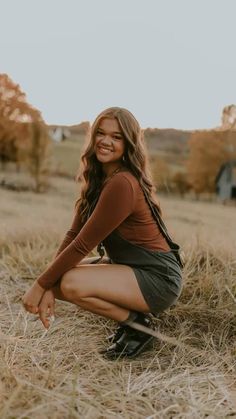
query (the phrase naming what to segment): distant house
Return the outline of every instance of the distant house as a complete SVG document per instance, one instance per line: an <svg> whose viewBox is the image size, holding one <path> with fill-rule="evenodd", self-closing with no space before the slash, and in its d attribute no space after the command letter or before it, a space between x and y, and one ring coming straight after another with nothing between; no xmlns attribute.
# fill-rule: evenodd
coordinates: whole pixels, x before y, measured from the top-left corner
<svg viewBox="0 0 236 419"><path fill-rule="evenodd" d="M216 192L220 198L221 199L223 200L228 199L236 199L236 160L232 160L222 165L216 178Z"/></svg>
<svg viewBox="0 0 236 419"><path fill-rule="evenodd" d="M53 140L57 142L60 142L64 140L69 137L70 137L71 134L69 129L65 127L61 126L55 126L49 128L49 135L52 139Z"/></svg>

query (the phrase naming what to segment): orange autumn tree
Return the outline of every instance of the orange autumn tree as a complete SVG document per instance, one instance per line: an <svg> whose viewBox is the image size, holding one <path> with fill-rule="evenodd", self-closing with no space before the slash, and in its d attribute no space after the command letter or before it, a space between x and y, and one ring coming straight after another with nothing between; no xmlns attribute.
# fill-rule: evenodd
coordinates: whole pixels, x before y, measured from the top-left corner
<svg viewBox="0 0 236 419"><path fill-rule="evenodd" d="M37 151L33 148L38 146L41 152L41 166L44 166L44 160L49 144L49 139L45 140L45 124L40 112L27 102L25 93L21 90L20 86L12 81L10 77L6 74L0 74L0 160L3 166L8 162L15 162L19 170L22 165L29 169L35 181L35 190L40 191L39 180L40 165L39 163L40 155L37 161L37 170L32 170L36 161L33 157ZM34 142L35 129L31 129L33 124L37 124L37 135L38 140ZM39 129L43 133L39 137L38 133ZM42 143L39 147L40 137L42 138Z"/></svg>
<svg viewBox="0 0 236 419"><path fill-rule="evenodd" d="M31 129L31 137L30 146L28 149L26 164L27 162L27 167L34 180L35 184L35 192L41 192L47 189L49 185L48 181L50 172L50 163L51 149L50 145L51 143L48 136L48 131L46 126L40 122L35 121L31 123L30 127Z"/></svg>
<svg viewBox="0 0 236 419"><path fill-rule="evenodd" d="M189 157L187 161L187 174L189 183L197 195L203 192L215 192L215 180L221 165L229 160L236 158L236 131L226 130L213 130L211 131L202 131L193 133L189 141Z"/></svg>
<svg viewBox="0 0 236 419"><path fill-rule="evenodd" d="M175 192L176 192L183 198L190 188L190 186L187 173L184 171L178 171L173 175L172 180L173 188Z"/></svg>
<svg viewBox="0 0 236 419"><path fill-rule="evenodd" d="M150 167L154 183L158 190L159 191L165 192L169 192L171 188L171 175L169 167L166 161L158 156L154 154L150 157Z"/></svg>

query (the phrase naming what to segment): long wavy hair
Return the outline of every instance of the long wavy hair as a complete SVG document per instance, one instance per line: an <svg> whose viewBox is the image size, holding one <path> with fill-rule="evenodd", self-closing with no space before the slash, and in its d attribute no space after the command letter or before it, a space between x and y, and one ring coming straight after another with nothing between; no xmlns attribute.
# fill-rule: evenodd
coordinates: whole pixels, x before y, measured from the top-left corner
<svg viewBox="0 0 236 419"><path fill-rule="evenodd" d="M90 130L86 147L81 157L81 161L78 173L76 179L82 182L80 198L76 201L76 207L80 213L82 222L86 222L95 207L103 185L104 179L104 173L102 169L102 163L98 161L95 152L95 139L101 120L105 118L113 118L117 120L125 141L125 151L122 163L137 179L142 189L158 212L161 216L161 210L159 204L156 200L155 195L156 188L154 187L149 164L147 152L143 137L143 133L138 122L132 113L125 108L115 107L111 107L101 112L97 117L92 125Z"/></svg>

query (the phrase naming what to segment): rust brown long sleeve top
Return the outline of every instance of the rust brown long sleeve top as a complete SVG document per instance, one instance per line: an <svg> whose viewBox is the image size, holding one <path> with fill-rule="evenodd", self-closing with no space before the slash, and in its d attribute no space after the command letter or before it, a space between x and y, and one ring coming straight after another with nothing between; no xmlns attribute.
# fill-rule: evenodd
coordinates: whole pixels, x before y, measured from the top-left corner
<svg viewBox="0 0 236 419"><path fill-rule="evenodd" d="M72 224L57 252L56 258L42 274L38 277L38 282L43 288L48 289L52 287L62 276L66 272L76 265L115 229L116 229L122 237L131 242L152 250L166 251L171 250L159 229L152 215L149 207L145 200L142 190L137 179L129 171L124 171L117 173L105 183L96 206L88 221L83 225L80 219L80 213L76 211Z"/></svg>

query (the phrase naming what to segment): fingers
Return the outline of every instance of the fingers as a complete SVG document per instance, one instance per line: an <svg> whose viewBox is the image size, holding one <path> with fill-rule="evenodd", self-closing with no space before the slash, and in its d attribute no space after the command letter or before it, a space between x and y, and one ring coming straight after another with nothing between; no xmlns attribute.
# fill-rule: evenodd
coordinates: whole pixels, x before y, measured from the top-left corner
<svg viewBox="0 0 236 419"><path fill-rule="evenodd" d="M25 295L21 298L21 299L23 306L25 309L27 311L31 313L36 314L38 313L38 306L31 304L28 302L27 303L27 299Z"/></svg>
<svg viewBox="0 0 236 419"><path fill-rule="evenodd" d="M25 309L29 312L35 314L39 313L38 312L38 307L40 303L45 292L45 291L36 281L31 287L24 295L22 299L23 304Z"/></svg>
<svg viewBox="0 0 236 419"><path fill-rule="evenodd" d="M40 309L39 312L39 317L45 328L48 329L50 324L48 317L48 311L44 309Z"/></svg>
<svg viewBox="0 0 236 419"><path fill-rule="evenodd" d="M49 312L50 316L55 316L55 301L54 301L50 303L49 306Z"/></svg>
<svg viewBox="0 0 236 419"><path fill-rule="evenodd" d="M44 294L40 301L39 306L33 305L33 301L29 299L27 295L26 295L22 298L22 302L25 309L29 312L33 314L39 314L39 317L44 326L44 327L48 329L50 325L50 317L54 318L55 298L52 291L48 290Z"/></svg>
<svg viewBox="0 0 236 419"><path fill-rule="evenodd" d="M24 305L25 310L33 314L37 314L39 309L37 306L35 306L28 304L24 303L24 301L22 301L23 307Z"/></svg>
<svg viewBox="0 0 236 419"><path fill-rule="evenodd" d="M48 329L50 325L50 317L54 317L55 313L54 310L54 306L55 306L54 302L52 302L45 304L41 304L40 308L39 309L39 317L42 322L44 326L44 327Z"/></svg>

